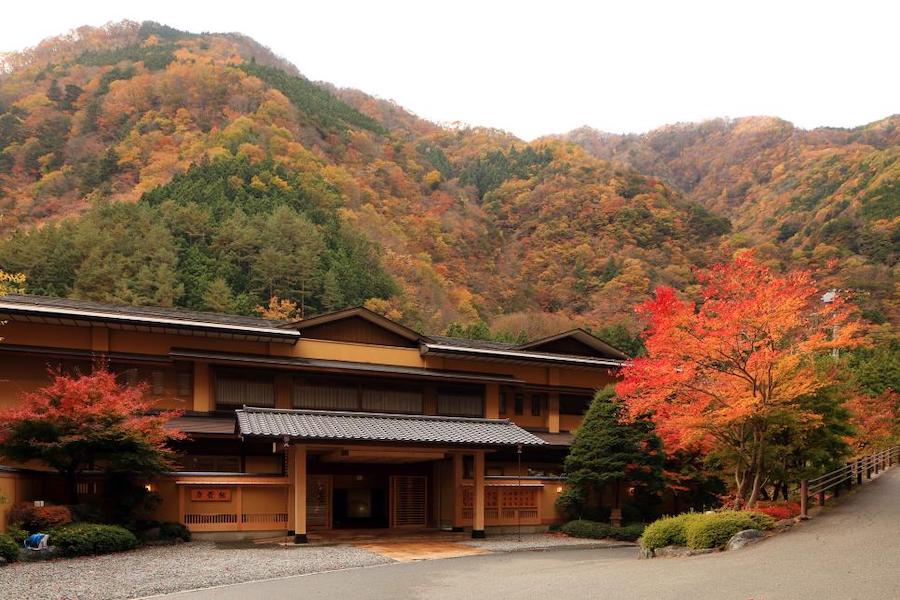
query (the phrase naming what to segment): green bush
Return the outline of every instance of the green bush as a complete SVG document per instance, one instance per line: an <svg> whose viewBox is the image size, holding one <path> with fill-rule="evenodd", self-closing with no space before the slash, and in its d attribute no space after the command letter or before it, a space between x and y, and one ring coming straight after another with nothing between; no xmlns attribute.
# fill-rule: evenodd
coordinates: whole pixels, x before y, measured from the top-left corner
<svg viewBox="0 0 900 600"><path fill-rule="evenodd" d="M188 529L183 525L179 523L169 522L165 522L160 525L160 538L166 540L171 540L180 539L186 542L191 540L191 535Z"/></svg>
<svg viewBox="0 0 900 600"><path fill-rule="evenodd" d="M8 535L0 533L0 556L8 562L14 562L18 560L19 556L19 545Z"/></svg>
<svg viewBox="0 0 900 600"><path fill-rule="evenodd" d="M14 540L17 544L21 545L29 534L27 530L23 529L18 523L12 523L7 526L6 530L6 534Z"/></svg>
<svg viewBox="0 0 900 600"><path fill-rule="evenodd" d="M51 544L56 547L63 556L93 555L130 550L138 545L138 540L131 532L120 526L83 523L61 527L52 532L50 540Z"/></svg>
<svg viewBox="0 0 900 600"><path fill-rule="evenodd" d="M649 549L654 549L672 545L686 545L685 529L687 522L703 516L698 513L686 513L671 517L666 517L656 520L645 528L641 537L640 542L643 547Z"/></svg>
<svg viewBox="0 0 900 600"><path fill-rule="evenodd" d="M718 514L705 515L701 518L691 520L685 527L686 546L695 549L717 548L724 546L733 535L740 531L747 529L755 529L754 522L745 515L737 514L722 513Z"/></svg>
<svg viewBox="0 0 900 600"><path fill-rule="evenodd" d="M616 528L616 527L611 528L609 537L617 540L634 542L640 539L646 526L642 523L632 523L621 527Z"/></svg>
<svg viewBox="0 0 900 600"><path fill-rule="evenodd" d="M735 533L747 529L766 530L772 528L775 522L773 518L765 514L746 511L728 510L710 513L687 513L672 517L666 517L658 520L646 527L640 540L643 548L654 549L670 545L681 545L696 549L722 547Z"/></svg>
<svg viewBox="0 0 900 600"><path fill-rule="evenodd" d="M609 524L587 520L580 519L571 521L561 526L559 530L569 536L581 538L596 539L609 538L624 541L636 541L641 535L645 525L638 523L630 524L623 527L614 527Z"/></svg>
<svg viewBox="0 0 900 600"><path fill-rule="evenodd" d="M597 539L609 537L611 526L607 524L583 519L579 519L568 522L561 527L561 531L566 534L573 537Z"/></svg>

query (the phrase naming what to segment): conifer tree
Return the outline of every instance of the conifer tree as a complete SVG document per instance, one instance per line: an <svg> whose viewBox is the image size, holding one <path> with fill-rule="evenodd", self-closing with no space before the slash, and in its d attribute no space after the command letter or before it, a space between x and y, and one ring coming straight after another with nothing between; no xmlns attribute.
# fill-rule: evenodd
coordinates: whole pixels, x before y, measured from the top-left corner
<svg viewBox="0 0 900 600"><path fill-rule="evenodd" d="M610 386L597 392L576 435L565 462L565 470L570 488L588 514L596 514L605 510L603 489L613 485L612 500L606 500L610 508L620 508L629 503L640 510L646 508L648 501L662 487L662 470L664 458L659 438L653 433L652 423L645 418L623 423L624 407L616 398L614 388Z"/></svg>

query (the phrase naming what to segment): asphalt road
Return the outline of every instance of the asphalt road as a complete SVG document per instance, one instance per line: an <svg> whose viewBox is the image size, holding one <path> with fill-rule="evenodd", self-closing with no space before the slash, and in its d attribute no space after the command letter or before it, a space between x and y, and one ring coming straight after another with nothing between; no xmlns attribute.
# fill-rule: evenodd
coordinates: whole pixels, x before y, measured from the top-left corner
<svg viewBox="0 0 900 600"><path fill-rule="evenodd" d="M576 599L769 600L841 599L900 600L900 469L896 467L838 506L788 532L742 550L694 557L637 560L633 548L510 553L396 564L249 583L171 595L172 600L326 599L331 600L468 599L472 598L548 600Z"/></svg>

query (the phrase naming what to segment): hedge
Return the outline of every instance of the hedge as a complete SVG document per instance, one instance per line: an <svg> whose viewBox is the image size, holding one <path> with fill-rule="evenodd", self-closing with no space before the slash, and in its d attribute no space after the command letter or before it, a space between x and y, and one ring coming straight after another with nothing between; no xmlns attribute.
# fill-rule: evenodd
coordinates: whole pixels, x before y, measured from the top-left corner
<svg viewBox="0 0 900 600"><path fill-rule="evenodd" d="M560 527L560 531L572 537L595 539L608 538L625 541L635 541L639 538L644 529L644 525L639 523L631 524L621 527L614 527L608 524L589 520L580 519L571 521Z"/></svg>
<svg viewBox="0 0 900 600"><path fill-rule="evenodd" d="M57 548L62 555L67 556L92 555L130 550L138 545L138 540L131 532L121 526L83 523L65 526L51 532L50 543Z"/></svg>
<svg viewBox="0 0 900 600"><path fill-rule="evenodd" d="M18 544L8 535L0 533L0 556L8 562L16 562L19 558L19 551Z"/></svg>
<svg viewBox="0 0 900 600"><path fill-rule="evenodd" d="M774 519L762 513L743 511L721 511L712 513L686 513L678 516L662 518L646 527L640 541L642 546L647 549L654 549L671 545L687 546L696 549L722 547L737 532L747 529L756 529L763 530L770 529L774 524Z"/></svg>

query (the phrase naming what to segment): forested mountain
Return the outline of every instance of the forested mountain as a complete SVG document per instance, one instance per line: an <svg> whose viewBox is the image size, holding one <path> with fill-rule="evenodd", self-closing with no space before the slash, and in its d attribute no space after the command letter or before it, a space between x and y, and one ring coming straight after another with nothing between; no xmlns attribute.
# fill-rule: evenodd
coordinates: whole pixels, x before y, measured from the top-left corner
<svg viewBox="0 0 900 600"><path fill-rule="evenodd" d="M152 23L125 23L81 29L2 59L0 76L0 270L25 272L30 293L249 313L275 295L301 303L306 315L360 302L427 332L456 331L471 335L539 335L570 326L638 328L630 308L660 282L692 293L696 284L692 270L753 245L775 261L797 256L823 270L828 284L850 285L849 272L872 291L868 308L886 318L896 252L896 134L889 122L856 133L798 132L785 123L719 122L697 126L697 133L662 136L658 142L580 132L527 144L504 132L488 129L439 127L390 102L311 81L259 44L239 34L190 34Z"/></svg>
<svg viewBox="0 0 900 600"><path fill-rule="evenodd" d="M897 262L900 257L900 116L894 116L854 129L825 128L802 130L785 121L765 116L669 126L640 135L614 135L583 128L553 138L577 143L593 155L662 178L711 211L730 219L734 229L731 242L758 247L773 260L829 267L834 286L853 290L873 320L896 319Z"/></svg>

